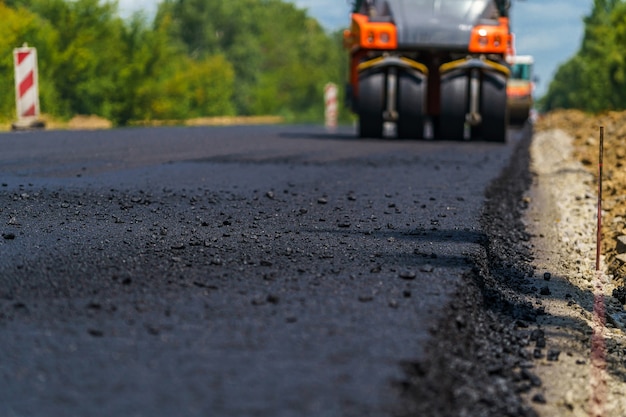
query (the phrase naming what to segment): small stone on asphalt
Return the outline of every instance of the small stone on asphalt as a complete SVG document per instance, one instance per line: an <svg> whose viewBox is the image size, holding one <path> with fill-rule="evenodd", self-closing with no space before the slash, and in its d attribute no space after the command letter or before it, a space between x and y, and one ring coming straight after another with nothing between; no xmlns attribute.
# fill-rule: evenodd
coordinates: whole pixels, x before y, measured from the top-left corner
<svg viewBox="0 0 626 417"><path fill-rule="evenodd" d="M412 280L416 278L416 273L413 271L403 271L399 273L399 277L406 280Z"/></svg>
<svg viewBox="0 0 626 417"><path fill-rule="evenodd" d="M104 335L104 333L102 331L94 329L89 329L88 332L91 336L96 337L103 337Z"/></svg>

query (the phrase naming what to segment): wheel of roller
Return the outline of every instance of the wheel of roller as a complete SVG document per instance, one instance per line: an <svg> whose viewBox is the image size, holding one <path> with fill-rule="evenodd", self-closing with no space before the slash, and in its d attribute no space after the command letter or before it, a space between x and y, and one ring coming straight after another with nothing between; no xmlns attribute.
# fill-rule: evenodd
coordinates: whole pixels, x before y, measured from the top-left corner
<svg viewBox="0 0 626 417"><path fill-rule="evenodd" d="M422 77L402 71L398 77L397 100L398 121L397 124L397 134L398 138L423 138L424 134L425 88L426 83Z"/></svg>
<svg viewBox="0 0 626 417"><path fill-rule="evenodd" d="M481 87L480 112L482 116L482 122L480 126L477 130L477 134L482 140L496 142L505 142L506 138L508 123L508 117L506 87L506 77L498 73L484 73Z"/></svg>
<svg viewBox="0 0 626 417"><path fill-rule="evenodd" d="M468 75L460 72L456 74L450 74L441 80L441 107L439 121L438 138L446 140L461 140L464 138L465 118L468 111Z"/></svg>
<svg viewBox="0 0 626 417"><path fill-rule="evenodd" d="M363 74L359 79L359 94L358 103L359 125L359 136L365 138L383 138L383 115L385 100L385 73L371 73Z"/></svg>

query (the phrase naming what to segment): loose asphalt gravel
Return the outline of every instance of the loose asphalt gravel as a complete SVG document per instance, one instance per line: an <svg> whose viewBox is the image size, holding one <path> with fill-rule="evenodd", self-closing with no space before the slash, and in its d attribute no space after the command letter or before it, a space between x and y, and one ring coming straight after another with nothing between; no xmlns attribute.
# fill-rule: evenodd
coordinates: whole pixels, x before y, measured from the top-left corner
<svg viewBox="0 0 626 417"><path fill-rule="evenodd" d="M508 144L357 141L348 130L332 136L311 128L250 127L225 129L156 129L97 132L56 132L1 136L3 173L0 177L0 232L0 414L8 416L126 415L131 416L418 416L533 416L538 414L523 396L543 383L533 370L533 348L543 336L532 324L545 312L523 297L533 291L527 280L533 274L530 238L521 219L530 182L529 161L530 127L512 133Z"/></svg>

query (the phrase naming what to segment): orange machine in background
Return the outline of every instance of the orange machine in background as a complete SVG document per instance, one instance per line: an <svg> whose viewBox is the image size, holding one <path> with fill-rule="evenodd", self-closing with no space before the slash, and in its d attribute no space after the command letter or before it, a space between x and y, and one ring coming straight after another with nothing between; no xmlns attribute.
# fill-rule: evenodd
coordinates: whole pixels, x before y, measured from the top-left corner
<svg viewBox="0 0 626 417"><path fill-rule="evenodd" d="M507 104L509 111L511 124L518 125L523 125L529 118L534 102L533 96L535 87L534 83L533 70L534 60L532 56L524 55L510 56L508 60L511 67L511 75L507 87Z"/></svg>
<svg viewBox="0 0 626 417"><path fill-rule="evenodd" d="M510 73L507 57L513 53L513 38L509 26L509 0L425 0L418 2L403 0L359 0L354 2L350 29L344 32L344 43L350 54L350 71L347 95L350 107L359 119L359 133L361 137L381 137L393 135L400 138L475 139L494 141L505 141L508 122L506 86Z"/></svg>

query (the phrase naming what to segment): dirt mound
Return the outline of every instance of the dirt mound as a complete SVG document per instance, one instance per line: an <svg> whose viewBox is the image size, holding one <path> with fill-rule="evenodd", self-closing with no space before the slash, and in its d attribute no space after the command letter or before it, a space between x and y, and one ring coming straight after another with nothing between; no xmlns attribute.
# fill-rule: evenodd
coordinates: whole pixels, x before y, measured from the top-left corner
<svg viewBox="0 0 626 417"><path fill-rule="evenodd" d="M618 238L626 234L626 170L623 165L626 154L626 112L611 112L600 115L592 115L576 110L558 110L542 116L535 125L536 132L554 129L563 130L573 138L574 149L573 154L593 176L593 184L588 184L591 189L598 190L600 127L604 127L603 176L602 197L603 221L602 234L602 251L609 274L613 274L616 285L624 285L626 281L626 255L618 254ZM591 226L594 220L590 219Z"/></svg>

